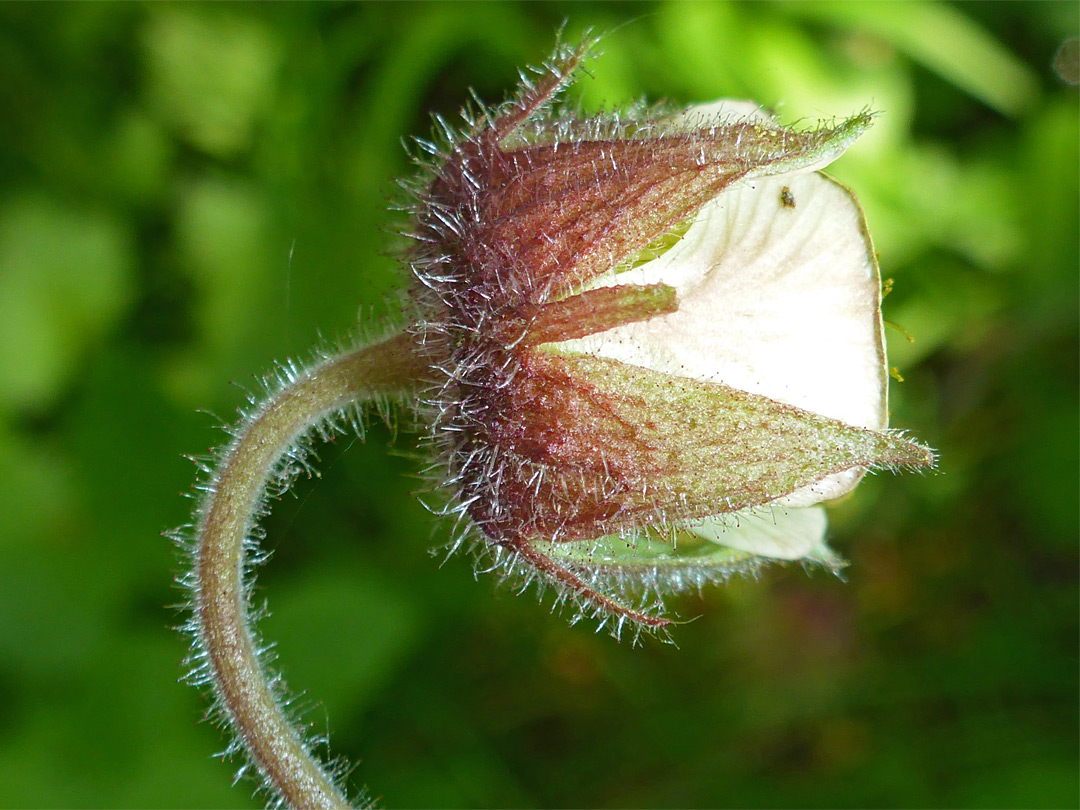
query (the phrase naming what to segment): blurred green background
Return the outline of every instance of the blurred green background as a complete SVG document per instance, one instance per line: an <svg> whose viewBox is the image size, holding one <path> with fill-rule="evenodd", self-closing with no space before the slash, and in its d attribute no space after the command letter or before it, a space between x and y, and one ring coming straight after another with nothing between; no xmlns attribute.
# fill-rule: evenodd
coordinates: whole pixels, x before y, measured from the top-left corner
<svg viewBox="0 0 1080 810"><path fill-rule="evenodd" d="M940 475L871 478L832 516L834 546L852 561L846 582L791 566L674 603L681 616L701 616L674 633L679 646L619 644L475 577L463 557L440 566L426 551L446 538L410 494L417 486L414 436L374 426L366 443L342 439L322 450L322 479L302 482L267 521L274 557L258 581L274 612L262 625L311 724L390 807L1010 807L1078 806L1078 118L1074 43L1054 57L1079 28L1077 3L816 3L210 5L0 4L0 806L205 807L258 806L212 753L224 746L197 691L178 683L186 642L173 631L177 556L160 532L188 520L194 468L181 454L202 452L223 438L205 409L229 419L260 371L318 341L394 319L401 274L390 257L392 178L411 171L399 139L430 132L430 112L453 116L471 86L487 101L503 99L521 66L544 59L562 19L572 40L584 27L613 32L576 94L589 110L646 97L685 102L744 96L777 108L783 121L883 110L874 128L832 170L860 193L892 291L885 312L916 338L890 331L894 423L941 450Z"/></svg>

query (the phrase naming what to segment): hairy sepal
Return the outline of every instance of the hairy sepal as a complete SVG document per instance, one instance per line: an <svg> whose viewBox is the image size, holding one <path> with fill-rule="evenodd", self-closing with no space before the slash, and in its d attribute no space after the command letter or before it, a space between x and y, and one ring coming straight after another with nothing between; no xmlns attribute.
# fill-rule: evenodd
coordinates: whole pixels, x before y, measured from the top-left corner
<svg viewBox="0 0 1080 810"><path fill-rule="evenodd" d="M892 432L863 429L723 385L682 378L594 356L569 354L544 349L525 353L513 384L489 399L484 441L491 450L491 467L498 479L484 481L486 498L477 498L469 512L489 537L500 539L523 537L558 542L585 540L651 526L666 526L762 506L833 475L851 469L926 467L935 461L931 451Z"/></svg>

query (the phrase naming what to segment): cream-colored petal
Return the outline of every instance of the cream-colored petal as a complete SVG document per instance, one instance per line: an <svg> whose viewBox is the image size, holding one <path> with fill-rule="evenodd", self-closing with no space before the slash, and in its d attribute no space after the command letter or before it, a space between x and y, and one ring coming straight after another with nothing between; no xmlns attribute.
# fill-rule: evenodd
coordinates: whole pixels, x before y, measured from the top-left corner
<svg viewBox="0 0 1080 810"><path fill-rule="evenodd" d="M826 477L813 484L801 488L773 502L777 505L782 506L800 508L810 506L842 497L854 489L865 474L865 468L855 467Z"/></svg>
<svg viewBox="0 0 1080 810"><path fill-rule="evenodd" d="M827 518L823 507L785 509L781 507L761 509L697 521L684 527L697 536L714 543L759 556L790 560L799 559L812 559L830 563L834 558L825 543Z"/></svg>
<svg viewBox="0 0 1080 810"><path fill-rule="evenodd" d="M876 261L861 210L848 190L823 174L792 174L746 182L719 195L701 210L684 237L662 256L635 269L597 279L595 285L664 283L677 287L679 311L563 343L560 348L599 355L667 373L721 383L861 427L879 429L887 425L887 377L880 306L880 283ZM806 505L839 497L852 489L862 475L858 469L830 477L788 497L787 505Z"/></svg>
<svg viewBox="0 0 1080 810"><path fill-rule="evenodd" d="M704 207L684 238L659 258L636 269L601 278L596 284L667 284L677 287L679 311L560 344L563 349L590 353L673 374L722 383L862 427L881 428L886 424L885 392L887 383L880 312L880 284L873 252L858 205L846 189L823 175L813 174L758 180L725 192Z"/></svg>

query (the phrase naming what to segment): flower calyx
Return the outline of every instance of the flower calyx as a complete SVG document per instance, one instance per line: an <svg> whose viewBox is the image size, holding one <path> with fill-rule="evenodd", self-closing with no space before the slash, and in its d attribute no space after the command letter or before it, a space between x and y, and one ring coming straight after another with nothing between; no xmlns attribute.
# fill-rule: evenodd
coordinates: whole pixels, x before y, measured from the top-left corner
<svg viewBox="0 0 1080 810"><path fill-rule="evenodd" d="M862 214L851 192L817 171L840 155L872 122L868 113L809 131L792 130L741 104L673 116L579 118L551 108L556 94L569 83L588 52L589 44L562 49L512 101L471 118L466 135L448 140L417 198L412 265L423 323L416 331L438 382L428 397L443 489L469 534L511 571L555 585L557 595L618 628L664 625L655 597L756 567L764 559L803 559L839 565L824 543L826 520L819 504L850 492L866 470L932 466L933 452L887 429L887 382L877 265Z"/></svg>

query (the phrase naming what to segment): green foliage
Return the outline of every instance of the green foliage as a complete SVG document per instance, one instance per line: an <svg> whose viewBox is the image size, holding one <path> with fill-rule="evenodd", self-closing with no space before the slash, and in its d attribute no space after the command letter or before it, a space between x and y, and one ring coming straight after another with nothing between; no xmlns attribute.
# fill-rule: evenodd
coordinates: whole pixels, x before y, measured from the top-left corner
<svg viewBox="0 0 1080 810"><path fill-rule="evenodd" d="M323 450L323 476L277 506L267 528L275 557L259 578L275 614L264 623L290 685L321 706L306 716L390 806L1073 806L1077 805L1078 151L1078 94L1051 71L1056 48L1080 27L1075 3L788 3L759 4L0 5L0 498L0 806L235 806L247 797L209 753L223 745L194 691L177 683L185 642L171 630L175 555L158 533L187 520L192 469L179 454L201 452L223 438L201 406L227 417L242 398L227 381L254 388L252 373L317 341L394 317L400 275L392 258L391 178L410 171L398 138L429 133L429 111L453 117L470 87L497 101L516 83L515 68L544 58L564 17L570 39L587 26L612 31L580 92L585 108L622 104L641 95L684 103L745 96L775 107L785 122L882 110L873 128L834 169L861 196L886 276L896 279L885 313L916 338L890 331L891 360L907 381L893 386L893 420L941 450L941 475L869 481L832 515L832 544L852 561L847 583L789 568L678 601L681 614L702 618L675 631L681 650L657 645L631 651L474 579L467 561L431 559L431 520L414 501L413 437L374 429L366 445L342 440Z"/></svg>

